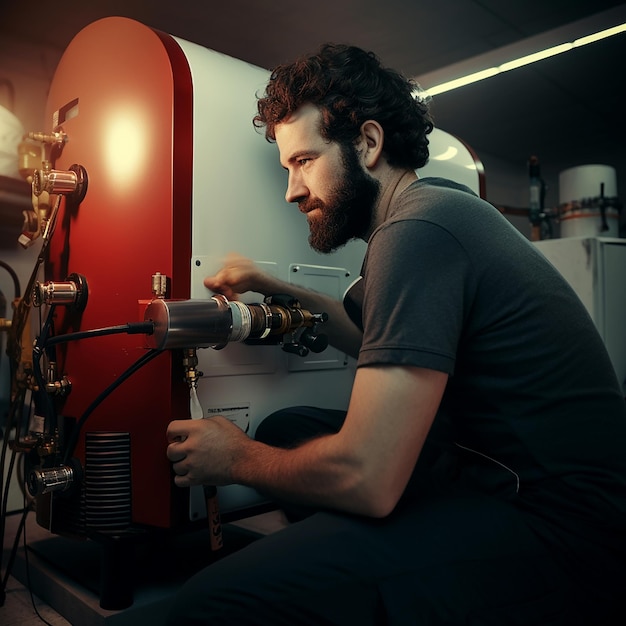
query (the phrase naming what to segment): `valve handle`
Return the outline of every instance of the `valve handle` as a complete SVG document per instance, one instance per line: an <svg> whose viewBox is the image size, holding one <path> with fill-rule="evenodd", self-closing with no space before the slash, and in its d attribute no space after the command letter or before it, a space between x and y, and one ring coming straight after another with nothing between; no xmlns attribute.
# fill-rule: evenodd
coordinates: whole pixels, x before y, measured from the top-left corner
<svg viewBox="0 0 626 626"><path fill-rule="evenodd" d="M326 335L322 334L315 334L308 328L301 333L299 340L303 344L314 353L321 353L327 348L329 343Z"/></svg>
<svg viewBox="0 0 626 626"><path fill-rule="evenodd" d="M301 344L295 342L293 343L285 343L282 347L283 351L293 354L296 354L297 356L304 357L308 355L309 349L305 346Z"/></svg>

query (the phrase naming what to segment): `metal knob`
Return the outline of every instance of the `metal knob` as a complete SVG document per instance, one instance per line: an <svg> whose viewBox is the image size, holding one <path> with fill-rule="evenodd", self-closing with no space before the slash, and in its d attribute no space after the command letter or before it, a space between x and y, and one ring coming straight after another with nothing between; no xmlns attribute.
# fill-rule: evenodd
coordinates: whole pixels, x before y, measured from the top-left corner
<svg viewBox="0 0 626 626"><path fill-rule="evenodd" d="M70 196L80 203L86 194L87 186L87 177L86 170L80 165L75 165L70 166L69 170L50 170L42 169L34 171L32 186L33 194L38 197L45 192L52 194Z"/></svg>

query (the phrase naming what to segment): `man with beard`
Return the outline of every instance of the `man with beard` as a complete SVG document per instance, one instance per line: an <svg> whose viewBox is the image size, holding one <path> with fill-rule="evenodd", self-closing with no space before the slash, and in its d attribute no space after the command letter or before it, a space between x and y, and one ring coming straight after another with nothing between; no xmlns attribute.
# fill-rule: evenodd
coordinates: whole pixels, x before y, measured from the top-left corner
<svg viewBox="0 0 626 626"><path fill-rule="evenodd" d="M621 390L603 343L578 297L539 252L492 207L463 186L441 179L418 180L414 170L424 165L432 122L425 106L413 96L414 86L398 73L382 67L376 57L355 47L327 45L315 54L273 71L255 121L278 146L281 162L289 174L286 198L307 215L313 248L327 253L357 236L369 243L360 278L341 303L283 282L262 272L252 261L234 255L204 285L231 298L240 292L291 293L308 309L328 311L329 342L359 359L348 412L296 407L275 413L259 424L254 441L225 419L172 421L168 429L168 451L177 486L243 484L264 492L303 519L200 572L181 589L171 610L171 624L373 625L389 624L545 626L606 625L617 615L626 569L626 414Z"/></svg>

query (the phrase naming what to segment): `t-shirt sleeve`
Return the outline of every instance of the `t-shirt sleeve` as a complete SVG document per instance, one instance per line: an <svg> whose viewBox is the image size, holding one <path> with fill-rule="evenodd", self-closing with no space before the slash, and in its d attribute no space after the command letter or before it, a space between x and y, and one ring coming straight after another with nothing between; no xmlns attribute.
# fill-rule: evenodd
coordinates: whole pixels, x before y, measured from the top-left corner
<svg viewBox="0 0 626 626"><path fill-rule="evenodd" d="M462 246L445 228L423 220L408 219L388 222L375 232L369 243L363 278L364 299L363 306L364 338L358 361L359 366L379 364L409 365L433 369L452 374L465 316L471 301L469 278L469 259Z"/></svg>

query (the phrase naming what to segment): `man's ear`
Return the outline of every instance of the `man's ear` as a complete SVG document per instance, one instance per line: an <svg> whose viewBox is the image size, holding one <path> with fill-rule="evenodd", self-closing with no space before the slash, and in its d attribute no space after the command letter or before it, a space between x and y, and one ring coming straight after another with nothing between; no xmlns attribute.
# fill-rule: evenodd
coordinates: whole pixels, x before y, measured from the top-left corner
<svg viewBox="0 0 626 626"><path fill-rule="evenodd" d="M374 168L377 164L382 154L384 139L384 132L382 127L376 120L366 120L361 126L359 139L362 149L361 153L364 165L370 169Z"/></svg>

